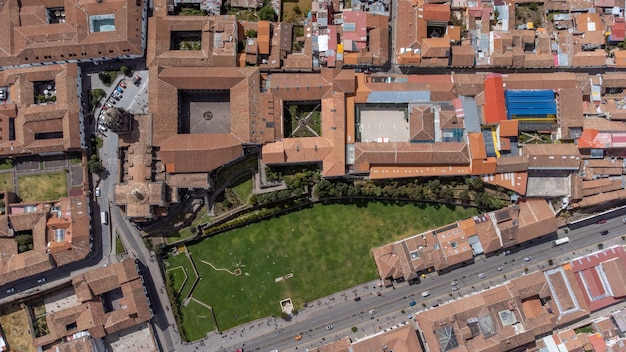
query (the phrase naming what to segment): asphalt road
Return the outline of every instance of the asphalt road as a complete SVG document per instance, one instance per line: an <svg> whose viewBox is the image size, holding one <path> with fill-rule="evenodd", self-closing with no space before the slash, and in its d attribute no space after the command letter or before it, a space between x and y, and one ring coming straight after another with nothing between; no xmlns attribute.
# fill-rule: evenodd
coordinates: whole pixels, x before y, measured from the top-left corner
<svg viewBox="0 0 626 352"><path fill-rule="evenodd" d="M554 248L550 242L538 243L529 243L518 251L511 254L480 258L473 264L443 275L432 275L424 279L420 284L410 286L405 283L382 290L382 296L371 295L363 297L360 302L349 301L336 304L332 308L317 312L303 322L295 323L270 334L251 337L244 345L246 350L270 351L276 349L280 351L301 351L334 341L345 336L360 337L374 333L396 324L409 321L408 315L424 308L443 303L452 299L488 288L523 274L526 267L531 271L538 270L541 266L548 267L548 260L568 260L597 249L596 244L626 234L626 227L620 218L609 219L605 224L595 224L575 230L571 230L567 235L561 234L570 238L571 242ZM457 281L460 287L459 291L452 291L451 281ZM426 290L430 291L430 296L423 298L420 293ZM478 277L478 273L486 273L486 278L482 279ZM418 303L413 307L408 306L412 299ZM354 325L359 329L355 334L350 330ZM605 230L609 231L608 235L603 236L599 234ZM295 341L296 335L301 335L303 340ZM523 257L531 257L531 261L525 262ZM325 328L330 324L334 327L330 331ZM503 266L502 272L497 270L497 266ZM368 314L373 308L376 314Z"/></svg>

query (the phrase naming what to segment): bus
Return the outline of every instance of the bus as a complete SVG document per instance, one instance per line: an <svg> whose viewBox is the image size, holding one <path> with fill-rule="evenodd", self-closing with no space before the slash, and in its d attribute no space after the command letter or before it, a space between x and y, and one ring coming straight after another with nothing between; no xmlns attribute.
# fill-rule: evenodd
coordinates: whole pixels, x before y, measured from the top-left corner
<svg viewBox="0 0 626 352"><path fill-rule="evenodd" d="M568 237L565 237L552 241L552 245L555 246L561 245L562 244L569 243L569 239Z"/></svg>

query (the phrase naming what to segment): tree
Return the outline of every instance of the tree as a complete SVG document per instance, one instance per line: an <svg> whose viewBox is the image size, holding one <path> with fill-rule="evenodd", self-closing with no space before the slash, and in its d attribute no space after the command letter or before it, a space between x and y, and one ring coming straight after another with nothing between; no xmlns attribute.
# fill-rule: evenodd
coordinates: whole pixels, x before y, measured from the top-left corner
<svg viewBox="0 0 626 352"><path fill-rule="evenodd" d="M100 72L99 72L98 76L102 83L106 85L110 85L112 82L112 78L108 71L102 71Z"/></svg>
<svg viewBox="0 0 626 352"><path fill-rule="evenodd" d="M273 8L269 6L265 6L259 11L258 16L260 20L273 21L277 20L276 19L276 13Z"/></svg>
<svg viewBox="0 0 626 352"><path fill-rule="evenodd" d="M105 169L102 162L97 156L98 155L93 154L87 164L89 172L96 174L101 172L105 170Z"/></svg>
<svg viewBox="0 0 626 352"><path fill-rule="evenodd" d="M252 29L247 29L245 33L246 37L251 38L257 38L258 32Z"/></svg>
<svg viewBox="0 0 626 352"><path fill-rule="evenodd" d="M126 76L130 77L132 74L132 69L126 66L121 66L120 69L121 72Z"/></svg>
<svg viewBox="0 0 626 352"><path fill-rule="evenodd" d="M128 113L125 109L116 107L112 108L106 110L106 113L104 121L105 126L110 129L114 131L124 131L128 130L128 126L130 117L130 113Z"/></svg>

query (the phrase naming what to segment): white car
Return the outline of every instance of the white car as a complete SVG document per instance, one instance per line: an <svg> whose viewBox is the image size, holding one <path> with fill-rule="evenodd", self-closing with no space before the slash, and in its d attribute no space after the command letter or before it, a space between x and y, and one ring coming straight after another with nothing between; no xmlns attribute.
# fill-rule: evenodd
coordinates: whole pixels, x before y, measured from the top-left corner
<svg viewBox="0 0 626 352"><path fill-rule="evenodd" d="M106 126L105 126L102 124L101 123L98 127L99 131L104 132L108 131L107 130Z"/></svg>
<svg viewBox="0 0 626 352"><path fill-rule="evenodd" d="M96 197L100 197L101 195L101 190L98 186L95 190L95 193Z"/></svg>
<svg viewBox="0 0 626 352"><path fill-rule="evenodd" d="M426 297L430 295L430 292L428 291L423 291L421 294L422 297Z"/></svg>
<svg viewBox="0 0 626 352"><path fill-rule="evenodd" d="M15 292L15 288L10 288L8 289L7 289L6 293L9 294L11 294Z"/></svg>
<svg viewBox="0 0 626 352"><path fill-rule="evenodd" d="M42 277L36 281L38 282L36 283L41 284L45 283L46 280L45 277Z"/></svg>
<svg viewBox="0 0 626 352"><path fill-rule="evenodd" d="M457 281L452 281L451 284L451 286L456 286L458 284Z"/></svg>
<svg viewBox="0 0 626 352"><path fill-rule="evenodd" d="M529 255L528 257L524 257L524 259L522 259L526 262L528 262L532 259Z"/></svg>
<svg viewBox="0 0 626 352"><path fill-rule="evenodd" d="M486 278L487 274L486 276L486 273L479 273L478 276L480 278Z"/></svg>

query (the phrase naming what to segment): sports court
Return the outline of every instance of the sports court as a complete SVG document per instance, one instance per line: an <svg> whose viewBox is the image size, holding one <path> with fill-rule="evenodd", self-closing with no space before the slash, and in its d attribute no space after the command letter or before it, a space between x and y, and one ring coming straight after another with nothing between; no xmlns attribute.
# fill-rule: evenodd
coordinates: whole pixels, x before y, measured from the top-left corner
<svg viewBox="0 0 626 352"><path fill-rule="evenodd" d="M357 129L357 140L363 142L405 142L409 141L410 135L408 116L405 105L367 105L365 106L359 106L355 117L357 121L356 127Z"/></svg>

